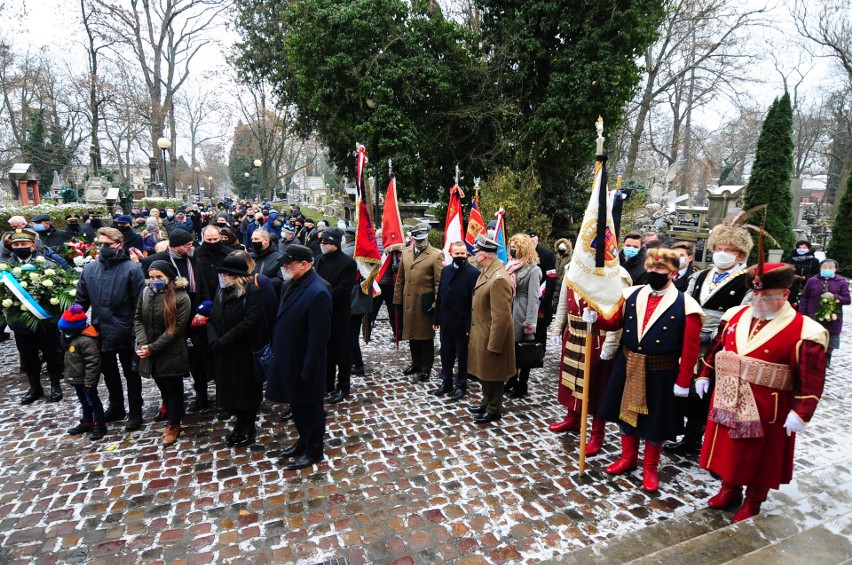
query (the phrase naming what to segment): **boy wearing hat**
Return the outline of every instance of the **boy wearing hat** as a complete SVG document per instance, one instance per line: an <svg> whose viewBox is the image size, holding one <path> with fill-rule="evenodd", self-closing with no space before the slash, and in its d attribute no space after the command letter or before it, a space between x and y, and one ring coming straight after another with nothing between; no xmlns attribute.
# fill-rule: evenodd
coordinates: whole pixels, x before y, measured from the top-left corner
<svg viewBox="0 0 852 565"><path fill-rule="evenodd" d="M795 311L788 302L791 287L797 278L792 264L759 264L748 269L745 282L753 292L752 304L730 309L723 316L716 336L703 360L695 388L700 397L708 393L711 380L715 380L715 389L699 464L722 478L720 492L708 500L709 507L721 509L742 504L732 519L735 523L757 515L769 489L776 489L792 480L795 434L803 431L813 416L824 387L828 333L820 324Z"/></svg>
<svg viewBox="0 0 852 565"><path fill-rule="evenodd" d="M618 422L621 429L622 449L620 459L606 468L607 473L619 475L637 468L640 437L645 439L643 466L643 488L653 493L660 487L657 470L663 442L675 439L678 429L676 397L687 397L699 351L699 338L704 314L696 301L678 290L671 281L680 269L679 254L673 250L660 248L648 250L644 264L647 284L624 289L622 305L612 318L600 320L594 327L609 331L623 330L621 338L622 349L617 358L599 410L599 416L608 421ZM596 323L597 313L584 307L582 321Z"/></svg>
<svg viewBox="0 0 852 565"><path fill-rule="evenodd" d="M402 339L409 341L411 356L411 364L403 371L403 375L416 375L415 381L424 382L429 379L434 361L434 338L435 332L432 326L432 315L439 286L444 256L442 251L434 249L428 241L429 223L420 223L412 229L411 234L414 244L403 251L394 290L393 304L402 306Z"/></svg>
<svg viewBox="0 0 852 565"><path fill-rule="evenodd" d="M98 386L101 370L101 362L97 330L88 324L86 313L79 304L75 304L63 313L58 323L58 328L61 333L63 345L65 349L65 363L67 380L73 386L82 409L82 417L80 423L66 432L70 435L90 433L91 440L95 441L103 438L106 433L106 429L103 406L98 395Z"/></svg>

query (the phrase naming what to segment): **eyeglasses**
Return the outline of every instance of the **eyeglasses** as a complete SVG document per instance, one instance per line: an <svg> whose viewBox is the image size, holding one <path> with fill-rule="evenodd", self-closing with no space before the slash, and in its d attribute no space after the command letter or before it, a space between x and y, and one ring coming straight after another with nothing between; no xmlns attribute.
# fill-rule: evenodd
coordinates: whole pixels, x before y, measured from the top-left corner
<svg viewBox="0 0 852 565"><path fill-rule="evenodd" d="M321 240L320 238L320 243L325 244L336 244L336 241L330 239L322 238Z"/></svg>

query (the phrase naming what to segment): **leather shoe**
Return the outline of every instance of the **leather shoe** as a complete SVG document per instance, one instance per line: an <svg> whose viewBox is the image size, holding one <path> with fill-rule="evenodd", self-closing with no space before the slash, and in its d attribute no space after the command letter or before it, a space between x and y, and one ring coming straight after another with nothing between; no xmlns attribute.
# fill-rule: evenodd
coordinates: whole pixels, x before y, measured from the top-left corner
<svg viewBox="0 0 852 565"><path fill-rule="evenodd" d="M125 418L126 414L123 407L118 407L112 404L110 404L104 414L104 418L105 422L109 422L114 421L121 420Z"/></svg>
<svg viewBox="0 0 852 565"><path fill-rule="evenodd" d="M429 380L430 376L430 372L422 372L417 375L417 380L420 382L425 382Z"/></svg>
<svg viewBox="0 0 852 565"><path fill-rule="evenodd" d="M455 388L452 392L447 398L448 401L455 402L466 396L466 388Z"/></svg>
<svg viewBox="0 0 852 565"><path fill-rule="evenodd" d="M486 407L481 405L477 405L475 406L468 406L467 409L471 414L478 415L482 415L485 413Z"/></svg>
<svg viewBox="0 0 852 565"><path fill-rule="evenodd" d="M57 402L63 399L63 395L61 387L58 383L51 385L51 390L49 400L51 402Z"/></svg>
<svg viewBox="0 0 852 565"><path fill-rule="evenodd" d="M254 443L256 437L256 433L254 429L250 429L236 435L232 439L232 446L236 448L248 446Z"/></svg>
<svg viewBox="0 0 852 565"><path fill-rule="evenodd" d="M293 414L292 409L289 409L283 413L280 417L280 420L285 422L293 419Z"/></svg>
<svg viewBox="0 0 852 565"><path fill-rule="evenodd" d="M437 396L441 396L451 391L453 387L448 379L442 381L441 385L437 388L429 391L429 394Z"/></svg>
<svg viewBox="0 0 852 565"><path fill-rule="evenodd" d="M350 393L346 390L341 389L334 392L326 401L330 404L336 404L340 403L348 397Z"/></svg>
<svg viewBox="0 0 852 565"><path fill-rule="evenodd" d="M353 364L351 368L351 374L354 376L364 377L365 375L365 369L364 365L355 365Z"/></svg>
<svg viewBox="0 0 852 565"><path fill-rule="evenodd" d="M312 466L317 463L321 461L321 458L315 458L309 457L305 455L301 455L286 466L286 470L297 470L308 467Z"/></svg>
<svg viewBox="0 0 852 565"><path fill-rule="evenodd" d="M231 411L227 409L221 409L216 413L216 418L219 420L226 420L230 419L233 415L232 411Z"/></svg>
<svg viewBox="0 0 852 565"><path fill-rule="evenodd" d="M203 412L210 409L210 404L208 400L202 400L196 399L190 407L189 412L196 413Z"/></svg>
<svg viewBox="0 0 852 565"><path fill-rule="evenodd" d="M407 368L403 370L403 375L408 376L413 375L419 372L419 371L420 370L412 365Z"/></svg>
<svg viewBox="0 0 852 565"><path fill-rule="evenodd" d="M279 454L279 459L284 459L298 456L304 454L304 446L298 443L294 444L281 450Z"/></svg>
<svg viewBox="0 0 852 565"><path fill-rule="evenodd" d="M480 416L474 419L474 422L478 424L483 424L493 422L501 419L501 414L497 413L485 413Z"/></svg>
<svg viewBox="0 0 852 565"><path fill-rule="evenodd" d="M25 396L21 400L21 404L24 405L30 404L44 396L44 392L42 388L36 389L30 388Z"/></svg>
<svg viewBox="0 0 852 565"><path fill-rule="evenodd" d="M127 419L125 426L125 431L131 431L138 430L142 425L142 417L141 413L131 413Z"/></svg>
<svg viewBox="0 0 852 565"><path fill-rule="evenodd" d="M702 435L687 433L678 442L669 442L665 444L664 449L667 453L684 456L693 455L699 452L702 446Z"/></svg>

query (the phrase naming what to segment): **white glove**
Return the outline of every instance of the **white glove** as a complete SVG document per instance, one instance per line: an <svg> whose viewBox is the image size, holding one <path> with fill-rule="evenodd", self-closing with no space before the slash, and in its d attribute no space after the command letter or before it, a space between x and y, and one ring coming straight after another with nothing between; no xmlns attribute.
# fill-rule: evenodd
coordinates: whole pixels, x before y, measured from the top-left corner
<svg viewBox="0 0 852 565"><path fill-rule="evenodd" d="M674 386L674 395L678 397L688 397L690 391L688 387L684 388L676 384Z"/></svg>
<svg viewBox="0 0 852 565"><path fill-rule="evenodd" d="M550 342L552 346L557 347L561 346L562 345L562 341L561 337L557 335L554 335L550 337Z"/></svg>
<svg viewBox="0 0 852 565"><path fill-rule="evenodd" d="M791 410L788 414L784 426L787 432L788 437L793 433L799 433L805 431L806 425L795 412Z"/></svg>
<svg viewBox="0 0 852 565"><path fill-rule="evenodd" d="M614 354L609 354L605 351L602 351L600 357L601 361L608 361L614 358Z"/></svg>
<svg viewBox="0 0 852 565"><path fill-rule="evenodd" d="M582 316L582 321L594 324L598 318L598 313L586 307L583 309Z"/></svg>
<svg viewBox="0 0 852 565"><path fill-rule="evenodd" d="M708 393L710 387L710 383L709 379L704 378L702 379L696 380L695 385L695 389L696 393L700 399L703 399L704 395Z"/></svg>

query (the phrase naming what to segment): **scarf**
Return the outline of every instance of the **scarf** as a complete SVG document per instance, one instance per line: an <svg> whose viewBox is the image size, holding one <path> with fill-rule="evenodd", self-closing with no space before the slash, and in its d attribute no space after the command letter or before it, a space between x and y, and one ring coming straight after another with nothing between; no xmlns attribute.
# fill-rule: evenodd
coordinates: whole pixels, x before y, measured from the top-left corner
<svg viewBox="0 0 852 565"><path fill-rule="evenodd" d="M517 272L525 266L525 261L515 258L510 259L506 265L506 271L509 273L511 281L514 296L517 284Z"/></svg>
<svg viewBox="0 0 852 565"><path fill-rule="evenodd" d="M170 248L168 249L169 259L178 274L178 278L181 278L180 270L175 262L175 259L180 259L185 261L188 281L187 291L190 293L194 293L197 291L195 278L192 264L188 257L185 257L177 254Z"/></svg>

